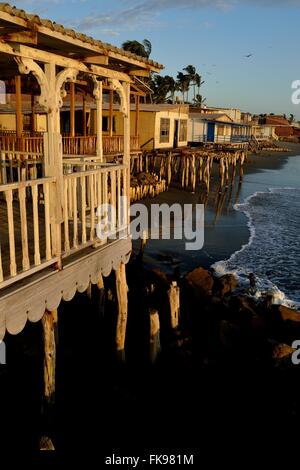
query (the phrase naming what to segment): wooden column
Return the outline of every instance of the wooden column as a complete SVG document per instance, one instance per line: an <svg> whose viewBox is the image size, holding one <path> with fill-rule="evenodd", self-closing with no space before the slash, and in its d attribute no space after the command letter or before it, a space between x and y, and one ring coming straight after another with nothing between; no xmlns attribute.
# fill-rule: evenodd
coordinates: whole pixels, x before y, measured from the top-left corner
<svg viewBox="0 0 300 470"><path fill-rule="evenodd" d="M21 81L21 77L22 76L19 75L15 76L15 87L16 107L16 134L17 138L21 138L22 137L23 129L23 121L22 106L22 102Z"/></svg>
<svg viewBox="0 0 300 470"><path fill-rule="evenodd" d="M139 120L140 102L140 97L139 95L135 95L136 112L135 117L135 136L137 137L139 133L138 128L139 130Z"/></svg>
<svg viewBox="0 0 300 470"><path fill-rule="evenodd" d="M109 134L112 138L113 132L113 95L114 91L112 90L110 90L109 93Z"/></svg>
<svg viewBox="0 0 300 470"><path fill-rule="evenodd" d="M34 134L36 130L35 123L34 105L34 93L31 93L31 130L32 134Z"/></svg>
<svg viewBox="0 0 300 470"><path fill-rule="evenodd" d="M96 101L96 133L97 137L96 144L96 154L101 160L102 162L103 158L103 153L102 130L102 107L103 89L103 85L102 81L95 81L94 92L94 97Z"/></svg>
<svg viewBox="0 0 300 470"><path fill-rule="evenodd" d="M70 84L70 137L75 137L75 84L76 83L72 82Z"/></svg>
<svg viewBox="0 0 300 470"><path fill-rule="evenodd" d="M86 129L87 125L86 118L86 98L84 94L83 96L83 136L86 136Z"/></svg>
<svg viewBox="0 0 300 470"><path fill-rule="evenodd" d="M116 347L118 359L125 362L125 346L126 332L128 309L128 299L127 295L128 289L126 278L126 272L125 265L121 262L119 269L115 270L116 282L116 288L118 303L118 315L116 333Z"/></svg>
<svg viewBox="0 0 300 470"><path fill-rule="evenodd" d="M122 84L124 92L125 98L123 103L125 108L124 119L124 151L123 164L127 166L126 173L125 192L127 199L128 212L129 214L130 202L130 84L125 82Z"/></svg>

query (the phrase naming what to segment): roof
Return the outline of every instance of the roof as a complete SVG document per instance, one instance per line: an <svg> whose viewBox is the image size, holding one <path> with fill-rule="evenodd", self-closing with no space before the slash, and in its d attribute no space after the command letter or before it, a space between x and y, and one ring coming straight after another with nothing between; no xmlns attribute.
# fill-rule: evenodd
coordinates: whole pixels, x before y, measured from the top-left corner
<svg viewBox="0 0 300 470"><path fill-rule="evenodd" d="M190 113L190 118L194 118L202 120L215 121L220 121L222 117L223 118L226 117L229 121L227 122L233 122L233 120L225 113L192 113L191 115ZM227 121L222 121L225 122Z"/></svg>
<svg viewBox="0 0 300 470"><path fill-rule="evenodd" d="M114 59L123 59L126 64L126 59L135 59L136 65L158 71L162 69L162 65L150 59L145 58L119 48L70 29L66 28L62 25L54 22L49 19L41 19L38 15L26 13L25 11L12 6L7 3L0 3L0 17L1 35L6 32L1 29L6 25L14 25L14 31L18 31L18 27L24 30L24 28L30 32L36 32L41 36L50 38L53 45L54 37L53 32L57 33L55 39L62 40L67 40L72 43L74 48L78 48L89 49L89 55L91 55L91 50L95 53L103 54Z"/></svg>

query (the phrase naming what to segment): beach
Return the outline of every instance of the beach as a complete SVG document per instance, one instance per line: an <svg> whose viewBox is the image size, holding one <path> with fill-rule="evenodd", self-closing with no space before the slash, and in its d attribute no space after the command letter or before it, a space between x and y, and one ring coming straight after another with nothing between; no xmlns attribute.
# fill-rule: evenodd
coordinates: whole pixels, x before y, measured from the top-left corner
<svg viewBox="0 0 300 470"><path fill-rule="evenodd" d="M175 268L184 274L198 266L202 266L207 269L221 261L227 260L244 246L248 244L251 234L248 217L243 211L234 209L236 204L241 204L252 195L258 192L268 192L269 188L290 187L299 187L298 176L300 169L299 157L300 153L300 144L280 143L281 147L287 148L289 152L279 152L265 151L258 154L249 154L244 169L243 178L239 176L239 171L228 187L220 189L218 185L218 175L214 172L211 182L211 190L205 208L205 220L204 243L202 250L196 251L185 251L185 240L149 240L144 253L144 261L149 267L158 266L166 273L172 274ZM143 201L148 207L152 202L173 204L177 202L191 204L202 202L200 188L194 194L181 190L170 188L168 192L161 194L154 200L147 200ZM134 247L137 251L140 243L134 243Z"/></svg>

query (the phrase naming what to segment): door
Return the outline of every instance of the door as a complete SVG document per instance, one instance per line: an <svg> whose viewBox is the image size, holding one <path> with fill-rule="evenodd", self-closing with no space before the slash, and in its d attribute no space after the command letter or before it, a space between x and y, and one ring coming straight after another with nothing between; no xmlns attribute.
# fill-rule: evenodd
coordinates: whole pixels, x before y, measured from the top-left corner
<svg viewBox="0 0 300 470"><path fill-rule="evenodd" d="M176 148L178 147L178 136L179 126L179 122L180 121L176 120L174 122L174 140L173 147Z"/></svg>
<svg viewBox="0 0 300 470"><path fill-rule="evenodd" d="M209 122L208 121L207 128L207 141L210 142L214 142L215 138L215 123Z"/></svg>

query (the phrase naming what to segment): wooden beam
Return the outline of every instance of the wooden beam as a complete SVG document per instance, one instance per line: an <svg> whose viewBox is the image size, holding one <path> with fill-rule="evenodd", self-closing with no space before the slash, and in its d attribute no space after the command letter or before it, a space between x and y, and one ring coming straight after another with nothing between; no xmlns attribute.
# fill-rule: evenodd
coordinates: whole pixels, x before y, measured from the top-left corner
<svg viewBox="0 0 300 470"><path fill-rule="evenodd" d="M15 86L16 106L16 132L17 138L21 138L22 137L23 129L23 121L22 106L22 102L21 81L21 77L22 76L19 75L15 76Z"/></svg>
<svg viewBox="0 0 300 470"><path fill-rule="evenodd" d="M96 56L85 57L80 60L85 63L99 65L108 65L109 61L109 57L105 55L100 56L100 55Z"/></svg>
<svg viewBox="0 0 300 470"><path fill-rule="evenodd" d="M75 86L74 82L70 82L70 137L75 137Z"/></svg>
<svg viewBox="0 0 300 470"><path fill-rule="evenodd" d="M1 39L9 42L13 42L25 44L37 45L37 33L33 31L16 31L18 32L13 32L7 33L1 36Z"/></svg>
<svg viewBox="0 0 300 470"><path fill-rule="evenodd" d="M69 58L48 52L34 49L24 45L18 44L13 45L0 41L0 52L15 56L29 58L44 63L54 63L58 66L67 68L69 67L85 73L107 78L113 78L121 81L130 82L131 78L127 74L102 67L101 66L93 65L88 66L77 60Z"/></svg>
<svg viewBox="0 0 300 470"><path fill-rule="evenodd" d="M136 76L145 77L149 77L150 73L150 70L146 70L132 69L134 70L129 70L128 73L129 76Z"/></svg>
<svg viewBox="0 0 300 470"><path fill-rule="evenodd" d="M154 65L151 65L134 58L125 56L121 52L111 51L104 48L99 45L87 43L77 38L72 37L62 32L54 31L49 28L45 26L34 23L35 31L51 38L52 39L54 38L66 43L91 51L97 54L103 54L113 58L122 62L134 65L138 67L145 68L158 73L161 71L161 68ZM0 12L0 20L3 20L11 24L15 24L28 29L32 30L32 22L23 19L5 12Z"/></svg>

